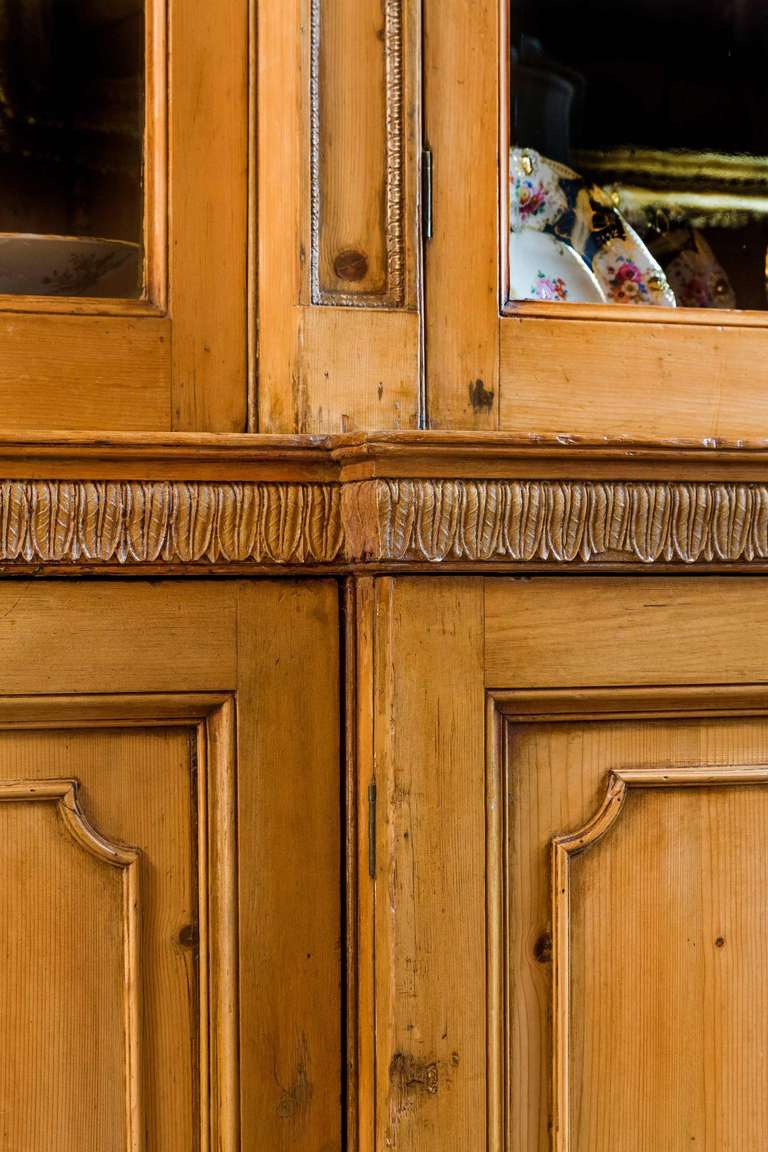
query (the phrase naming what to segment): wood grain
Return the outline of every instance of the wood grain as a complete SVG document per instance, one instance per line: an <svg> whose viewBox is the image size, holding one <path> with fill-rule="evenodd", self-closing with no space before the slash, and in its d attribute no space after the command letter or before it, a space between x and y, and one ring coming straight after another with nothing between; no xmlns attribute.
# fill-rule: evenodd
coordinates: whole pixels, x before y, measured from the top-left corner
<svg viewBox="0 0 768 1152"><path fill-rule="evenodd" d="M4 654L0 667L0 693L6 695L151 692L203 692L235 689L237 668L235 642L236 584L205 582L184 583L162 582L153 584L116 581L97 583L16 582L0 581L0 646Z"/></svg>
<svg viewBox="0 0 768 1152"><path fill-rule="evenodd" d="M313 303L400 307L406 304L406 270L405 107L403 0L344 0L330 5L326 0L312 0L311 191L312 224L311 273Z"/></svg>
<svg viewBox="0 0 768 1152"><path fill-rule="evenodd" d="M173 322L173 429L223 432L246 430L246 370L247 348L246 317L248 112L248 6L245 0L219 0L215 5L173 0L170 5L170 223L169 246L170 309Z"/></svg>
<svg viewBox="0 0 768 1152"><path fill-rule="evenodd" d="M241 1013L242 1147L288 1152L310 1152L342 1146L341 920L339 627L337 587L330 581L299 583L288 581L242 584L239 592L238 737L238 780Z"/></svg>
<svg viewBox="0 0 768 1152"><path fill-rule="evenodd" d="M664 977L670 966L677 979L695 978L699 948L685 958L678 947L686 925L705 910L687 883L734 907L758 898L758 878L740 874L743 885L719 887L717 858L726 877L748 834L760 824L762 803L748 817L749 800L738 808L739 828L730 820L719 838L718 802L704 821L697 796L705 779L729 786L722 791L737 792L743 780L762 781L768 737L765 715L743 718L727 714L729 696L716 686L688 701L692 712L658 719L650 702L646 715L619 719L621 693L603 692L590 718L550 722L543 699L536 720L491 718L500 728L500 753L489 778L502 838L488 876L502 876L497 960L502 967L502 1060L489 1068L501 1082L501 1146L515 1152L546 1152L551 1146L552 1068L562 1081L562 1045L554 1055L552 1041L571 1020L571 1107L599 1121L597 1129L574 1131L570 1148L639 1148L638 1124L663 1124L675 1080L696 1064L697 1053L684 1057L685 1031L666 1028L674 980ZM604 802L611 772L635 786L655 782L655 806L628 840L622 841L624 814L596 848L577 858L582 870L591 853L610 852L597 860L587 888L570 886L572 979L565 983L566 943L561 930L566 903L555 903L555 949L551 939L553 910L549 863L553 837L579 852L582 831L599 812L592 831L597 837L611 817ZM689 1111L697 1116L697 1144L712 1112L700 1094L691 1099ZM688 1036L702 1033L713 1019L697 999ZM678 1134L656 1130L645 1134L645 1144L676 1147ZM588 1038L597 1020L611 1033L611 1044L590 1048ZM636 1076L643 1077L642 1098L615 1111ZM680 806L673 791L682 780L696 812ZM644 915L646 921L632 942L621 948L620 941ZM720 1148L729 1140L722 1128L708 1148ZM599 943L586 962L587 932ZM697 711L722 708L722 718L699 716ZM714 942L724 931L721 926L709 942L713 956L720 953ZM587 1092L580 1088L594 1075L601 1081ZM689 1097L678 1079L677 1098Z"/></svg>
<svg viewBox="0 0 768 1152"><path fill-rule="evenodd" d="M499 5L497 0L476 0L470 6L460 0L431 0L424 9L425 141L434 154L434 236L425 246L425 313L428 427L434 428L489 429L498 427L499 414L498 161L499 88L498 75L500 55L498 36Z"/></svg>
<svg viewBox="0 0 768 1152"><path fill-rule="evenodd" d="M375 833L376 793L377 785L375 755L375 691L376 583L372 577L363 576L347 583L345 626L348 648L347 669L346 733L348 744L347 777L347 931L349 964L347 1010L348 1030L347 1134L348 1146L362 1152L372 1152L376 1147L376 1122L375 1107L377 1048L376 1035L376 886L372 881L372 838Z"/></svg>
<svg viewBox="0 0 768 1152"><path fill-rule="evenodd" d="M764 766L702 769L615 772L610 779L604 805L584 831L554 840L554 949L556 961L555 1060L555 1147L562 1152L583 1148L621 1152L643 1146L758 1147L768 1118L759 1086L765 1077L763 1007L768 992L761 977L761 944L767 924L762 892L767 878L763 847L768 817L768 770Z"/></svg>
<svg viewBox="0 0 768 1152"><path fill-rule="evenodd" d="M639 435L741 438L751 436L762 424L767 376L761 359L765 333L755 328L631 322L597 317L591 320L504 317L501 322L500 427L522 433L627 436Z"/></svg>
<svg viewBox="0 0 768 1152"><path fill-rule="evenodd" d="M171 428L171 328L168 319L20 314L0 315L0 407L5 431L53 428L81 430L102 426L117 431L165 430Z"/></svg>
<svg viewBox="0 0 768 1152"><path fill-rule="evenodd" d="M309 160L311 155L313 46L312 6L308 0L288 0L282 5L260 5L256 64L257 118L257 174L251 206L258 273L257 299L259 343L257 395L251 398L252 429L267 433L413 427L418 423L420 354L419 320L414 311L312 305L312 182ZM404 302L413 308L416 295L417 158L420 108L416 70L419 39L418 6L409 0L387 0L388 30L384 28L384 6L351 5L346 26L340 16L323 16L318 0L314 10L336 30L326 50L337 64L322 84L314 115L315 133L343 129L338 149L329 158L332 188L328 235L335 261L339 244L363 244L356 231L375 229L374 237L397 236L396 222L403 218L396 247L404 251ZM395 154L404 156L404 168L386 171L387 156L381 145L385 137L394 142ZM398 210L389 217L381 176L392 191L402 184ZM404 100L402 126L387 121L387 99L395 109ZM377 124L378 142L359 132L360 122ZM352 82L364 90L365 100L349 100ZM360 68L371 52L378 63L372 72ZM377 28L385 31L384 50L371 31ZM315 202L315 221L325 220L322 207ZM400 27L402 44L390 34ZM322 106L330 113L324 130Z"/></svg>
<svg viewBox="0 0 768 1152"><path fill-rule="evenodd" d="M125 1148L134 1152L147 1144L182 1150L193 1145L197 1088L189 1061L197 1033L194 965L189 950L179 945L179 933L194 920L192 833L193 812L188 735L182 730L131 731L0 733L0 775L3 781L27 781L23 788L50 795L57 781L78 778L83 812L105 841L83 832L101 858L74 842L55 811L71 803L59 784L59 804L10 800L20 784L2 785L2 880L3 984L14 993L2 998L0 1021L4 1057L0 1073L6 1147ZM139 997L143 1002L141 1034L135 1036Z"/></svg>
<svg viewBox="0 0 768 1152"><path fill-rule="evenodd" d="M375 900L376 1040L375 1147L413 1152L436 1148L484 1148L486 1138L485 1089L486 1025L477 1005L485 1003L484 810L484 703L482 687L482 598L477 581L449 578L377 581L375 719L377 806Z"/></svg>
<svg viewBox="0 0 768 1152"><path fill-rule="evenodd" d="M759 682L765 680L764 648L768 642L768 584L759 578L738 580L710 577L683 580L663 577L644 579L585 578L571 582L543 577L518 581L503 579L485 581L486 627L486 683L488 687L579 687L589 685L639 685Z"/></svg>
<svg viewBox="0 0 768 1152"><path fill-rule="evenodd" d="M0 676L0 799L4 780L79 779L84 811L96 827L117 844L135 844L140 851L145 885L141 970L145 1009L144 1128L151 1146L233 1152L242 1144L311 1151L342 1144L342 1026L340 696L338 592L335 582L118 583L0 583L0 642L4 655ZM76 1002L72 1060L48 1076L54 1094L67 1085L70 1065L81 1078L64 1108L64 1123L79 1115L82 1077L95 1082L96 1124L106 1124L113 1136L96 1135L88 1146L101 1150L125 1124L124 1048L104 1009L108 1040L99 1039L96 1057L81 1002ZM93 898L93 912L76 916L75 937L85 949L97 923L107 932L112 920ZM17 1146L50 1146L47 1124L61 1121L62 1110L53 1106L32 1122L43 1125L43 1135ZM23 885L13 879L2 887L18 918ZM52 932L41 953L50 981ZM108 1100L120 1103L119 1129ZM73 986L79 988L91 970L85 966ZM107 1052L100 1072L98 1049ZM50 867L40 881L50 886Z"/></svg>

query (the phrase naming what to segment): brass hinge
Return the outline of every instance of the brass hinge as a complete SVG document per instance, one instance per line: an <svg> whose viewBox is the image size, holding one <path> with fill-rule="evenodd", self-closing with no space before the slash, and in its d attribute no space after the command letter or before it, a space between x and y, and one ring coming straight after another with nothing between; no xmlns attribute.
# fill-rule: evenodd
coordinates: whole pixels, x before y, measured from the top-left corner
<svg viewBox="0 0 768 1152"><path fill-rule="evenodd" d="M424 148L422 152L421 178L422 204L422 224L423 236L426 241L433 237L433 158L432 151L428 148Z"/></svg>
<svg viewBox="0 0 768 1152"><path fill-rule="evenodd" d="M367 794L368 804L368 874L371 879L375 879L376 873L376 804L377 790L375 781L368 784Z"/></svg>

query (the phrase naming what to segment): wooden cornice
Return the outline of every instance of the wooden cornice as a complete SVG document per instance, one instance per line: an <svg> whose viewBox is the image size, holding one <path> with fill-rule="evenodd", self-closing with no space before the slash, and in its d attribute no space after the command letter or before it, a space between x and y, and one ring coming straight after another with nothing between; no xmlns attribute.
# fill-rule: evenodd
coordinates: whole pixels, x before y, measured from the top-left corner
<svg viewBox="0 0 768 1152"><path fill-rule="evenodd" d="M768 443L597 441L427 432L311 437L176 434L131 436L41 434L25 438L0 436L0 569L6 573L150 573L349 571L363 567L386 570L499 570L564 568L742 570L768 567Z"/></svg>

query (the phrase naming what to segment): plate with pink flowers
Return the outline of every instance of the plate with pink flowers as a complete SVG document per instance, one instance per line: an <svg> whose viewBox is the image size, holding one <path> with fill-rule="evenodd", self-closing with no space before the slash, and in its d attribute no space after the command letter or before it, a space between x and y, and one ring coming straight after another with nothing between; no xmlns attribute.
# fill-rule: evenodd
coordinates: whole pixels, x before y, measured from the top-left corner
<svg viewBox="0 0 768 1152"><path fill-rule="evenodd" d="M530 149L512 148L510 154L510 298L520 300L576 301L676 307L676 299L659 264L601 187L587 186L578 174Z"/></svg>

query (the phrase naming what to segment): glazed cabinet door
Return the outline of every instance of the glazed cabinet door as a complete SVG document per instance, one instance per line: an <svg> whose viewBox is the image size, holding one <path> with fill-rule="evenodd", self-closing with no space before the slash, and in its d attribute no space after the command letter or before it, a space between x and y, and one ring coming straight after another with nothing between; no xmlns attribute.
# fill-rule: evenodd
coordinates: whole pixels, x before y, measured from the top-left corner
<svg viewBox="0 0 768 1152"><path fill-rule="evenodd" d="M0 15L0 165L3 193L0 203L0 424L3 429L244 432L246 424L247 321L246 290L247 239L248 2L243 0L27 0Z"/></svg>
<svg viewBox="0 0 768 1152"><path fill-rule="evenodd" d="M0 969L0 1149L60 1152L180 1152L195 1148L235 1152L239 1148L304 1149L339 1146L338 767L336 591L332 583L5 583L0 589Z"/></svg>
<svg viewBox="0 0 768 1152"><path fill-rule="evenodd" d="M373 1115L361 1107L362 1147L424 1152L452 1147L479 1152L634 1152L762 1148L768 1116L763 1086L768 1068L768 959L766 955L768 859L768 691L764 655L768 632L768 585L763 579L678 578L442 578L386 579L361 591L361 651L371 651L374 690L360 711L372 756L359 744L361 797L366 803L368 778L376 783L374 879L361 879L360 1077L375 1084Z"/></svg>

